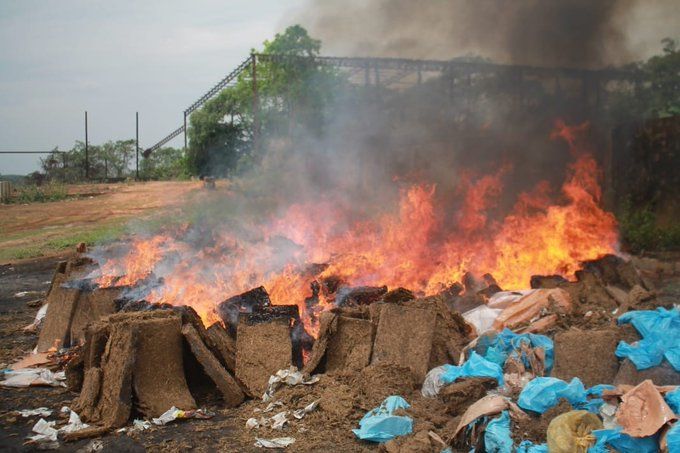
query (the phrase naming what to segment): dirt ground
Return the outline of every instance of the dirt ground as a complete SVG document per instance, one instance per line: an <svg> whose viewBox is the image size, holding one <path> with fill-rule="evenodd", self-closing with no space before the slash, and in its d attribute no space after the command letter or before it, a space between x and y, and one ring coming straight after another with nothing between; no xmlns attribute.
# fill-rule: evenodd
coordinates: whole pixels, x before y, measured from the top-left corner
<svg viewBox="0 0 680 453"><path fill-rule="evenodd" d="M126 221L168 211L180 204L190 192L200 187L201 183L197 181L164 181L156 182L75 185L69 187L70 198L60 201L40 203L0 205L0 263L5 263L19 259L54 255L81 239L85 243L91 238L96 239L100 236L115 234L122 230Z"/></svg>

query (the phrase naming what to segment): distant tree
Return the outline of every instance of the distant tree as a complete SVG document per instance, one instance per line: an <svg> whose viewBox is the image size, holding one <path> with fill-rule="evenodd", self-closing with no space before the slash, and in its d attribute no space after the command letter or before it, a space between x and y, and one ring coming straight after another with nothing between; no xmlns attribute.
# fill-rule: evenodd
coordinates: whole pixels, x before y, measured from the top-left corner
<svg viewBox="0 0 680 453"><path fill-rule="evenodd" d="M178 179L183 179L189 176L187 160L182 149L167 147L156 150L147 157L140 160L140 176L145 179L155 179L159 180Z"/></svg>

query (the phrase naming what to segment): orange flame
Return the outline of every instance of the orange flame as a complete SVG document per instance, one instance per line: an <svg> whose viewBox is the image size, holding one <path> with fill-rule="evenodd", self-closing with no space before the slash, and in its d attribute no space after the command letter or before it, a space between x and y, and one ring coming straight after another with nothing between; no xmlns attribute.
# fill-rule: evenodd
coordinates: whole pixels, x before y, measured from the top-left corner
<svg viewBox="0 0 680 453"><path fill-rule="evenodd" d="M597 162L584 149L579 137L586 126L569 127L559 122L552 137L566 140L575 159L568 169L567 177L561 189L561 203L550 202L548 182L538 183L531 192L520 194L512 210L500 221L490 221L489 213L503 193L503 178L512 171L507 165L494 174L475 178L470 174L464 174L458 192L458 206L449 206L438 197L435 185L417 184L401 189L397 212L378 215L375 219L350 223L341 205L330 200L312 204L296 204L270 223L254 227L261 240L246 240L221 231L214 233L212 245L196 252L189 244L168 236L157 236L144 241L135 241L125 258L105 262L102 267L101 286L130 284L154 274L162 277L164 282L147 297L149 301L193 306L208 325L218 320L215 310L217 304L229 297L263 284L275 305L297 304L307 331L316 337L316 314L332 305L332 300L322 290L316 305L310 310L305 300L312 295L311 284L329 277L339 278L349 286L372 285L402 286L422 294L434 294L461 280L466 271L479 276L489 272L503 289L519 289L527 286L532 275L558 274L570 278L579 267L580 262L616 252L617 236L615 217L599 208L600 196ZM161 266L170 250L180 258L164 271ZM289 247L282 251L275 243L275 238L286 238ZM305 267L311 263L325 263L323 270L309 271Z"/></svg>

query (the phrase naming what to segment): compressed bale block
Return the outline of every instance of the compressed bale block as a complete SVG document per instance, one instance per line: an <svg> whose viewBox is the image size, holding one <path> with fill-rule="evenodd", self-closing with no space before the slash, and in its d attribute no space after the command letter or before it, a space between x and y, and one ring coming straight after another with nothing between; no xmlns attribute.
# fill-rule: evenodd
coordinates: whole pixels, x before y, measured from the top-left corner
<svg viewBox="0 0 680 453"><path fill-rule="evenodd" d="M386 304L381 311L373 349L372 364L393 364L409 368L417 382L422 383L428 370L433 343L436 321L436 312L406 305Z"/></svg>
<svg viewBox="0 0 680 453"><path fill-rule="evenodd" d="M353 318L342 317L338 317L337 331L329 337L326 353L326 372L345 370L352 371L358 371L369 365L371 356L373 340L373 326L370 321Z"/></svg>
<svg viewBox="0 0 680 453"><path fill-rule="evenodd" d="M251 324L242 318L238 324L237 333L236 377L244 384L251 396L260 398L267 388L269 377L279 370L290 367L292 362L292 342L290 336L289 320L284 318L275 319L266 322Z"/></svg>

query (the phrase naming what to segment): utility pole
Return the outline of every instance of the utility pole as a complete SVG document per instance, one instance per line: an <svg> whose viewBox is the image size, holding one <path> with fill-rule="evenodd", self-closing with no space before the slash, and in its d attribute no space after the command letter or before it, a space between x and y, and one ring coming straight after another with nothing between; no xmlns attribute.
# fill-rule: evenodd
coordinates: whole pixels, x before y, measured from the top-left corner
<svg viewBox="0 0 680 453"><path fill-rule="evenodd" d="M89 160L88 139L88 114L86 110L85 112L85 179L88 180L89 178Z"/></svg>
<svg viewBox="0 0 680 453"><path fill-rule="evenodd" d="M187 149L187 114L185 110L184 115L184 151L186 155Z"/></svg>
<svg viewBox="0 0 680 453"><path fill-rule="evenodd" d="M139 180L139 115L137 111L136 114L136 179Z"/></svg>

